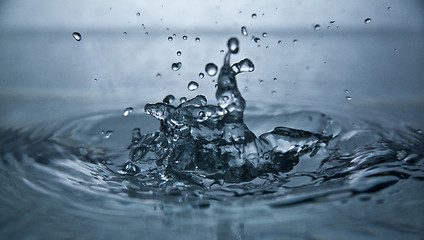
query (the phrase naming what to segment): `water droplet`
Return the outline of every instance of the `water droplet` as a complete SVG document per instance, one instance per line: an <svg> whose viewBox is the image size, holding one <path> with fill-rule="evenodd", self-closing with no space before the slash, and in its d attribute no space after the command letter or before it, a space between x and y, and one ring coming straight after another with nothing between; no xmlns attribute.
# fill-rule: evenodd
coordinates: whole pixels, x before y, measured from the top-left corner
<svg viewBox="0 0 424 240"><path fill-rule="evenodd" d="M348 94L349 94L349 92L346 88L345 93Z"/></svg>
<svg viewBox="0 0 424 240"><path fill-rule="evenodd" d="M196 42L200 42L200 38L198 37L196 37L195 40Z"/></svg>
<svg viewBox="0 0 424 240"><path fill-rule="evenodd" d="M127 32L123 32L123 35L126 36L127 34Z"/></svg>
<svg viewBox="0 0 424 240"><path fill-rule="evenodd" d="M97 82L99 80L96 78L94 78L94 81Z"/></svg>
<svg viewBox="0 0 424 240"><path fill-rule="evenodd" d="M395 49L392 51L397 52L398 52L398 49Z"/></svg>
<svg viewBox="0 0 424 240"><path fill-rule="evenodd" d="M353 99L349 96L346 96L346 100L351 101Z"/></svg>
<svg viewBox="0 0 424 240"><path fill-rule="evenodd" d="M255 68L253 63L250 59L246 58L239 62L232 65L231 67L233 71L237 74L243 72L250 72L254 71Z"/></svg>
<svg viewBox="0 0 424 240"><path fill-rule="evenodd" d="M274 90L270 93L273 95L276 95L277 92Z"/></svg>
<svg viewBox="0 0 424 240"><path fill-rule="evenodd" d="M391 9L390 5L388 8L387 6L387 10L391 10Z"/></svg>
<svg viewBox="0 0 424 240"><path fill-rule="evenodd" d="M254 13L251 15L252 19L254 19L258 16L256 15L258 14Z"/></svg>
<svg viewBox="0 0 424 240"><path fill-rule="evenodd" d="M183 37L183 40L187 40L188 38L185 34Z"/></svg>
<svg viewBox="0 0 424 240"><path fill-rule="evenodd" d="M254 37L253 40L255 43L259 43L261 39L258 37Z"/></svg>
<svg viewBox="0 0 424 240"><path fill-rule="evenodd" d="M417 132L418 134L422 134L424 132L422 130L418 129Z"/></svg>
<svg viewBox="0 0 424 240"><path fill-rule="evenodd" d="M170 35L168 38L168 42L169 40L170 42L174 40L173 39Z"/></svg>
<svg viewBox="0 0 424 240"><path fill-rule="evenodd" d="M188 90L191 91L193 91L197 89L198 87L198 83L194 81L190 81L192 82L189 82L188 86Z"/></svg>
<svg viewBox="0 0 424 240"><path fill-rule="evenodd" d="M182 52L181 54L181 51L177 51L176 55L177 53L177 56L181 56Z"/></svg>
<svg viewBox="0 0 424 240"><path fill-rule="evenodd" d="M234 38L230 38L227 43L228 48L230 52L234 54L238 53L239 49L239 43L238 39L233 37Z"/></svg>
<svg viewBox="0 0 424 240"><path fill-rule="evenodd" d="M371 22L371 18L367 18L364 20L364 24L365 23L367 24Z"/></svg>
<svg viewBox="0 0 424 240"><path fill-rule="evenodd" d="M163 100L164 103L171 104L174 102L175 98L173 95L167 95Z"/></svg>
<svg viewBox="0 0 424 240"><path fill-rule="evenodd" d="M122 115L125 117L126 117L131 113L133 112L133 108L132 107L128 107L123 111Z"/></svg>
<svg viewBox="0 0 424 240"><path fill-rule="evenodd" d="M273 81L276 82L277 82L277 78L273 78Z"/></svg>
<svg viewBox="0 0 424 240"><path fill-rule="evenodd" d="M112 137L113 133L113 131L111 130L106 130L108 131L103 131L101 132L104 138L106 139L110 139Z"/></svg>
<svg viewBox="0 0 424 240"><path fill-rule="evenodd" d="M205 117L205 113L203 111L199 111L198 113L198 117L202 119Z"/></svg>
<svg viewBox="0 0 424 240"><path fill-rule="evenodd" d="M243 36L248 36L248 34L247 30L245 26L242 26L241 28L241 32Z"/></svg>
<svg viewBox="0 0 424 240"><path fill-rule="evenodd" d="M183 103L187 101L187 98L185 97L181 97L180 99L180 103Z"/></svg>
<svg viewBox="0 0 424 240"><path fill-rule="evenodd" d="M267 33L265 32L263 33L262 34L263 37L267 37Z"/></svg>
<svg viewBox="0 0 424 240"><path fill-rule="evenodd" d="M157 79L160 79L161 78L161 74L159 73L157 73L156 76Z"/></svg>
<svg viewBox="0 0 424 240"><path fill-rule="evenodd" d="M260 79L259 78L259 83L262 84L264 83L264 80Z"/></svg>
<svg viewBox="0 0 424 240"><path fill-rule="evenodd" d="M282 41L280 39L278 42L278 45L282 45Z"/></svg>
<svg viewBox="0 0 424 240"><path fill-rule="evenodd" d="M182 67L182 63L180 62L176 62L178 63L173 63L172 66L172 70L177 71Z"/></svg>
<svg viewBox="0 0 424 240"><path fill-rule="evenodd" d="M208 63L207 65L206 63L205 69L206 73L210 76L212 76L216 75L217 71L218 71L218 67L213 63Z"/></svg>
<svg viewBox="0 0 424 240"><path fill-rule="evenodd" d="M141 14L142 13L138 12L137 11L136 16L140 16Z"/></svg>
<svg viewBox="0 0 424 240"><path fill-rule="evenodd" d="M145 32L145 35L148 36L150 34L147 32Z"/></svg>
<svg viewBox="0 0 424 240"><path fill-rule="evenodd" d="M334 24L335 22L336 21L332 20L331 19L330 24Z"/></svg>
<svg viewBox="0 0 424 240"><path fill-rule="evenodd" d="M297 38L296 40L295 38L293 41L294 44L297 44L298 42Z"/></svg>
<svg viewBox="0 0 424 240"><path fill-rule="evenodd" d="M72 34L74 38L76 41L80 41L82 38L80 33L78 32L73 32L73 34Z"/></svg>
<svg viewBox="0 0 424 240"><path fill-rule="evenodd" d="M199 73L199 78L202 79L204 78L204 74L203 73Z"/></svg>
<svg viewBox="0 0 424 240"><path fill-rule="evenodd" d="M224 50L220 50L220 53L224 53Z"/></svg>
<svg viewBox="0 0 424 240"><path fill-rule="evenodd" d="M315 30L319 30L320 29L320 25L318 24L317 23L314 27Z"/></svg>

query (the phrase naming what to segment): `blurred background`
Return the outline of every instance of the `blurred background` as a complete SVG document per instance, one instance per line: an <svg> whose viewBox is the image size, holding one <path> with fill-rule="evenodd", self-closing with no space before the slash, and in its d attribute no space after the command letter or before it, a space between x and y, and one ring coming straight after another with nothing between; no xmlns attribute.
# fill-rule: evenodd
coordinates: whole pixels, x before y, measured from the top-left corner
<svg viewBox="0 0 424 240"><path fill-rule="evenodd" d="M216 76L199 79L199 73L205 73L205 65L211 61L221 67L228 37L236 36L240 41L240 53L233 57L233 62L249 57L257 67L253 73L243 73L238 76L238 84L248 104L247 113L313 110L331 114L362 116L373 119L374 113L419 129L424 129L424 2L420 0L293 1L177 1L58 1L2 0L0 4L0 112L0 127L22 126L77 117L92 113L115 112L120 115L126 107L133 107L135 112L142 112L145 103L161 101L167 94L173 94L177 100L182 96L191 97L203 93L211 103L215 103L214 93ZM191 81L197 81L200 87L195 91L188 91L187 84ZM171 64L180 61L183 67L177 71L171 70ZM72 32L81 33L81 41L76 41ZM248 36L241 35L241 26L246 26Z"/></svg>

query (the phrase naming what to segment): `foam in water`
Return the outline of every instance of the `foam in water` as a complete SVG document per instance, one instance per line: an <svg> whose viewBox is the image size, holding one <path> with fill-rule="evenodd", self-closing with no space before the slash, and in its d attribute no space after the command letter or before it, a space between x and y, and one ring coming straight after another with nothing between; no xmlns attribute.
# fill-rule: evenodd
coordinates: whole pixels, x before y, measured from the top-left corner
<svg viewBox="0 0 424 240"><path fill-rule="evenodd" d="M325 135L282 127L277 127L273 131L257 136L244 124L244 112L246 103L237 86L236 75L240 73L254 71L254 64L247 58L235 64L230 65L230 56L239 52L239 41L235 38L230 38L227 43L228 51L224 58L224 63L220 70L217 85L216 95L217 105L208 104L206 97L199 95L192 99L183 101L177 106L171 105L169 101L153 104L148 104L144 107L146 112L160 121L160 131L141 135L138 128L133 131L132 144L130 148L129 161L120 172L126 174L136 174L139 170L138 163L154 159L158 168L162 169L165 174L173 174L179 176L185 176L199 173L204 177L215 180L223 180L227 182L238 182L249 181L261 175L272 172L286 172L292 169L299 161L299 157L305 154L315 155L320 147L325 146L332 137L331 133ZM207 69L217 65L211 63L206 66L206 72L210 75L214 75L213 70ZM198 84L192 81L188 87L191 91L197 89Z"/></svg>

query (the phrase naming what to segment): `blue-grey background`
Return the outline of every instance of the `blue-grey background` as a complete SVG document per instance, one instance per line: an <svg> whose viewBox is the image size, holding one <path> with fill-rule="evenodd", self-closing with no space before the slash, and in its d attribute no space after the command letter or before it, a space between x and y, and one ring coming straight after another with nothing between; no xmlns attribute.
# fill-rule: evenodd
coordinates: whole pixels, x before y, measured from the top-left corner
<svg viewBox="0 0 424 240"><path fill-rule="evenodd" d="M199 79L198 74L204 71L205 63L213 62L221 66L227 39L235 35L240 40L241 50L233 61L248 57L255 63L256 71L239 75L239 87L247 101L250 112L264 111L317 110L321 112L372 118L374 113L422 129L424 125L424 13L424 3L418 0L378 1L169 1L40 1L0 1L0 112L0 126L22 126L106 111L116 111L118 115L129 105L140 113L145 103L160 101L168 94L174 94L177 99L183 96L191 97L203 93L214 104L214 77ZM200 85L198 90L191 92L187 90L187 83L195 79ZM171 63L182 61L182 68L176 72L171 70ZM82 40L78 42L72 36L73 32L81 32ZM244 37L239 29L245 25L249 35ZM258 44L250 40L254 36L262 38ZM367 18L372 18L368 25L363 21ZM317 24L321 25L319 31L313 28ZM167 39L175 34L173 42ZM178 50L182 52L181 56L175 55ZM188 40L181 39L184 34ZM197 36L201 42L194 41Z"/></svg>

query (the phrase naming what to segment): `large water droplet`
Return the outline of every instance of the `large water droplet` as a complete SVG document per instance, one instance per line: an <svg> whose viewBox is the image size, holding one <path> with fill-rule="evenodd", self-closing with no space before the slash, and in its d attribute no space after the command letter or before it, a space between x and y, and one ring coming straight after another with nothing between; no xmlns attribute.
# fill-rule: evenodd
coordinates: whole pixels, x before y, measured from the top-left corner
<svg viewBox="0 0 424 240"><path fill-rule="evenodd" d="M81 39L82 38L80 33L78 32L73 32L73 34L72 34L74 38L76 41L80 41Z"/></svg>
<svg viewBox="0 0 424 240"><path fill-rule="evenodd" d="M232 65L231 67L233 71L237 74L243 72L250 72L254 71L255 68L253 63L250 59L246 58L239 62Z"/></svg>
<svg viewBox="0 0 424 240"><path fill-rule="evenodd" d="M364 20L364 24L365 23L367 24L371 22L371 18L367 18Z"/></svg>
<svg viewBox="0 0 424 240"><path fill-rule="evenodd" d="M247 30L245 26L242 26L241 28L241 32L243 36L248 36L248 34Z"/></svg>
<svg viewBox="0 0 424 240"><path fill-rule="evenodd" d="M198 84L197 82L193 81L191 81L190 83L189 81L188 88L189 91L193 91L197 89L199 85Z"/></svg>
<svg viewBox="0 0 424 240"><path fill-rule="evenodd" d="M133 108L132 107L128 107L123 111L122 115L125 117L126 117L131 113L133 112Z"/></svg>
<svg viewBox="0 0 424 240"><path fill-rule="evenodd" d="M205 69L206 73L210 76L212 76L216 75L218 68L214 63L208 63L207 65L206 63Z"/></svg>
<svg viewBox="0 0 424 240"><path fill-rule="evenodd" d="M173 63L172 66L172 70L177 71L182 67L182 63L180 62L176 62L178 63Z"/></svg>
<svg viewBox="0 0 424 240"><path fill-rule="evenodd" d="M163 100L164 103L171 104L174 102L175 98L173 95L167 95Z"/></svg>
<svg viewBox="0 0 424 240"><path fill-rule="evenodd" d="M238 39L233 37L228 40L227 45L229 49L230 52L234 54L238 53L239 49L239 43Z"/></svg>

